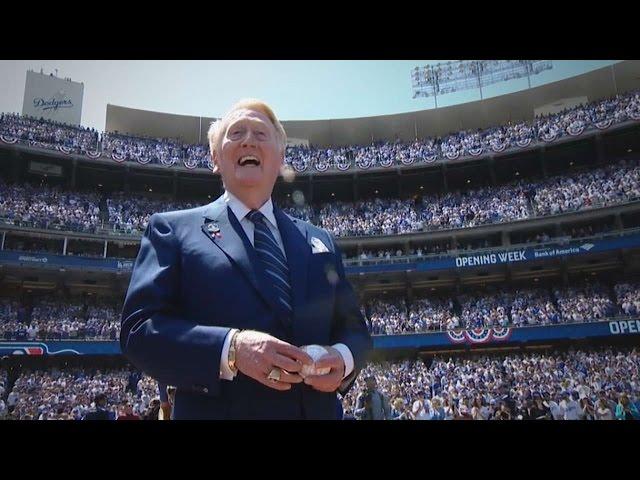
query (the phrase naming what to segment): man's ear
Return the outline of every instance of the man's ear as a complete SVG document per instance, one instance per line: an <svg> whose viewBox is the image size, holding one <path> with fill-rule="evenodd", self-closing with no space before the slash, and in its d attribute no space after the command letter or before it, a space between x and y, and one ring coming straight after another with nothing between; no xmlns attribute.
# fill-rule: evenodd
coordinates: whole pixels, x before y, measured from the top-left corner
<svg viewBox="0 0 640 480"><path fill-rule="evenodd" d="M219 169L218 166L217 158L217 154L214 149L214 151L211 152L212 165L212 171L213 173L217 173Z"/></svg>

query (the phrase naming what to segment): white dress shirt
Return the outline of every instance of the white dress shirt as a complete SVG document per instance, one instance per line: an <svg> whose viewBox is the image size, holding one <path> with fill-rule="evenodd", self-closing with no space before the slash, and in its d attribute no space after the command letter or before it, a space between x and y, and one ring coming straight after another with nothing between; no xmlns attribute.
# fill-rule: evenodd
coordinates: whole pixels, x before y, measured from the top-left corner
<svg viewBox="0 0 640 480"><path fill-rule="evenodd" d="M223 198L239 222L252 245L254 245L254 241L255 227L253 222L245 216L252 210L245 205L234 195L231 192L225 191ZM267 220L266 223L286 259L286 254L282 240L273 211L273 204L270 197L269 200L262 205L259 210ZM235 376L228 365L228 355L231 339L234 333L238 329L231 329L225 339L221 355L220 368L220 378L226 380L233 380ZM344 379L354 370L354 361L353 356L349 348L345 344L339 343L332 346L342 355L345 367Z"/></svg>

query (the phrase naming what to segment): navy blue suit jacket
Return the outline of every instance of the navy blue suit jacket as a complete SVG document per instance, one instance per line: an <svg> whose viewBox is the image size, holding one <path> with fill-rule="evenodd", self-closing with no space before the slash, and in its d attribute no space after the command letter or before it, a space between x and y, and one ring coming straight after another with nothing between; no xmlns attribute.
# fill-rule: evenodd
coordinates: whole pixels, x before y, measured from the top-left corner
<svg viewBox="0 0 640 480"><path fill-rule="evenodd" d="M286 252L291 276L293 313L288 316L269 293L271 285L265 277L253 248L235 216L221 197L209 205L188 210L153 214L142 240L122 312L121 349L133 364L161 382L177 387L174 408L174 419L336 419L336 394L319 392L304 384L296 384L287 392L275 391L240 373L231 381L219 379L221 353L225 338L231 328L253 329L265 332L297 346L312 344L328 345L342 343L348 346L354 357L355 369L339 389L346 392L363 366L372 343L354 293L345 276L340 250L326 231L287 215L274 206L274 213ZM319 238L330 251L312 254L311 241L313 237Z"/></svg>

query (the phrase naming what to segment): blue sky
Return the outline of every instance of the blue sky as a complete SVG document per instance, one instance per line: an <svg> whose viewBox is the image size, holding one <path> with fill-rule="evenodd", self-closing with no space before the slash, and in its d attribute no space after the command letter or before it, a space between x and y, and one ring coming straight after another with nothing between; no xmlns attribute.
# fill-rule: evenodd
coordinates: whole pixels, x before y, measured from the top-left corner
<svg viewBox="0 0 640 480"><path fill-rule="evenodd" d="M106 107L108 103L141 109L198 116L220 117L236 100L245 97L261 98L271 104L281 120L310 120L385 115L434 108L433 98L412 98L410 71L416 66L439 63L447 60L355 61L155 61L20 60L16 61L0 61L0 77L2 81L0 92L0 112L21 112L27 69L51 73L58 69L58 76L85 83L81 124L103 130L105 123ZM613 64L615 60L553 61L554 68L532 78L532 87L569 77ZM507 82L483 89L484 98L514 92L528 87L526 78ZM438 107L481 99L478 89L438 97Z"/></svg>

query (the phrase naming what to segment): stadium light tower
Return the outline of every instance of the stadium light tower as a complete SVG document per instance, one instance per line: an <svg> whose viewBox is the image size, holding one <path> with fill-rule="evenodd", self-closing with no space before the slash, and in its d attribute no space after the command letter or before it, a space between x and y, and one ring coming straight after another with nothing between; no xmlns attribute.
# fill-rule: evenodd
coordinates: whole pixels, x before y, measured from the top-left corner
<svg viewBox="0 0 640 480"><path fill-rule="evenodd" d="M527 77L529 89L531 86L531 76L553 68L551 60L460 60L440 63L421 67L416 66L411 72L413 92L413 98L420 97L434 97L437 109L437 96L454 92L479 88L481 99L483 98L482 87L493 84L519 78Z"/></svg>

